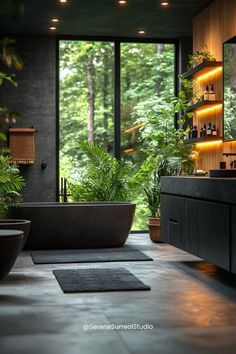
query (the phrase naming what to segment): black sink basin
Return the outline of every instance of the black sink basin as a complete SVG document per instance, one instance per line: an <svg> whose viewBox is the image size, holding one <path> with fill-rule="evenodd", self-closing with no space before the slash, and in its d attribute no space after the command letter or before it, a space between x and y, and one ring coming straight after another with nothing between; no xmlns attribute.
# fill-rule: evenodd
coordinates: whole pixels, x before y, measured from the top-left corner
<svg viewBox="0 0 236 354"><path fill-rule="evenodd" d="M209 170L209 177L224 178L236 178L236 169L223 169L219 170Z"/></svg>

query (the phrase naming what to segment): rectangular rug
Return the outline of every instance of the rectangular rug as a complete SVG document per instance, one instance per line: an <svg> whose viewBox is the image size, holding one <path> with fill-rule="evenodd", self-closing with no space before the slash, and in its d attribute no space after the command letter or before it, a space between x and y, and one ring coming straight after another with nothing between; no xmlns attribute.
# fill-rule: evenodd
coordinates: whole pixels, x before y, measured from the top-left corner
<svg viewBox="0 0 236 354"><path fill-rule="evenodd" d="M121 291L149 290L150 290L150 287L146 285L135 276L126 269L124 268L88 268L86 269L68 269L70 270L63 269L57 270L53 270L53 274L54 274L60 286L64 293L91 292Z"/></svg>
<svg viewBox="0 0 236 354"><path fill-rule="evenodd" d="M48 264L71 263L83 263L100 262L133 261L152 261L152 259L142 252L136 249L126 248L110 248L106 249L91 249L69 250L60 250L38 251L32 252L31 254L34 264Z"/></svg>

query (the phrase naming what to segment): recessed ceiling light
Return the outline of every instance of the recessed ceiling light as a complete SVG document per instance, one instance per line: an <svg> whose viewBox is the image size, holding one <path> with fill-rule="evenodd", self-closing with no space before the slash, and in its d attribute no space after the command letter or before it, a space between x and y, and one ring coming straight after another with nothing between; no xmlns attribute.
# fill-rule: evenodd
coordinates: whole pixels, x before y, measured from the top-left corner
<svg viewBox="0 0 236 354"><path fill-rule="evenodd" d="M57 22L60 21L56 18L52 18L51 22L52 21L53 22Z"/></svg>
<svg viewBox="0 0 236 354"><path fill-rule="evenodd" d="M60 3L67 3L69 1L67 0L59 0Z"/></svg>
<svg viewBox="0 0 236 354"><path fill-rule="evenodd" d="M170 4L167 2L161 2L161 5L164 6L168 6Z"/></svg>
<svg viewBox="0 0 236 354"><path fill-rule="evenodd" d="M146 33L144 30L139 30L138 33L142 35Z"/></svg>
<svg viewBox="0 0 236 354"><path fill-rule="evenodd" d="M52 26L51 25L50 30L56 30L56 27Z"/></svg>
<svg viewBox="0 0 236 354"><path fill-rule="evenodd" d="M125 0L119 0L118 3L122 5L124 5L128 2Z"/></svg>

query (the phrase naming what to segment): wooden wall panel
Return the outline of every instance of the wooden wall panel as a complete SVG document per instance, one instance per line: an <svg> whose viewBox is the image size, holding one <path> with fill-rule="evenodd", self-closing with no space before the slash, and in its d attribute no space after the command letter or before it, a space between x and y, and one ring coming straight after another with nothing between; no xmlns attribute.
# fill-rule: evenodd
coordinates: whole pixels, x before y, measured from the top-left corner
<svg viewBox="0 0 236 354"><path fill-rule="evenodd" d="M193 51L198 50L204 44L206 44L210 52L220 61L222 60L222 48L223 42L236 35L236 0L216 0L193 19ZM229 143L203 145L197 149L199 153L197 163L197 167L206 170L219 168L219 161L227 161L227 169L229 166L230 160L222 155L223 152L236 152L236 142ZM212 120L211 122L218 121L218 128L221 132L222 120L222 114L218 112ZM216 78L216 90L220 86L221 78ZM219 95L221 95L220 91Z"/></svg>

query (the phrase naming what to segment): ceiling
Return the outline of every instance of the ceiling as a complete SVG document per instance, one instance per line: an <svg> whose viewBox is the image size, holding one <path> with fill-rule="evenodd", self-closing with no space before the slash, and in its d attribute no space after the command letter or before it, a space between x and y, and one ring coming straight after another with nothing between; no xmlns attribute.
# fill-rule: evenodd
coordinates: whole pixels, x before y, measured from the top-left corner
<svg viewBox="0 0 236 354"><path fill-rule="evenodd" d="M52 33L61 35L73 35L123 37L140 37L137 31L144 29L147 33L142 37L155 38L169 38L188 37L192 35L192 18L213 1L207 0L169 0L169 5L166 7L160 6L161 0L127 0L127 5L119 5L117 0L70 0L66 3L62 4L57 0L22 0L25 7L25 11L24 15L18 23L13 23L6 9L0 9L0 31L5 33L42 34L48 34L53 32L49 28L52 25L51 20L54 16L60 20L56 25L57 30Z"/></svg>

